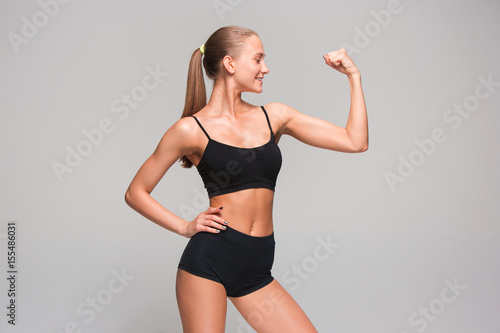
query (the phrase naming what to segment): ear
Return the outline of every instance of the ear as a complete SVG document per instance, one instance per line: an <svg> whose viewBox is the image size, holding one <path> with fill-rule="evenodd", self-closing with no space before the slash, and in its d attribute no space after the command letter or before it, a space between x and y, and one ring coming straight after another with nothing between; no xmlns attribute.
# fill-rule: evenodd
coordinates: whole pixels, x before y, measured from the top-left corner
<svg viewBox="0 0 500 333"><path fill-rule="evenodd" d="M235 69L234 62L231 56L227 55L223 58L223 64L226 69L229 73L234 74Z"/></svg>

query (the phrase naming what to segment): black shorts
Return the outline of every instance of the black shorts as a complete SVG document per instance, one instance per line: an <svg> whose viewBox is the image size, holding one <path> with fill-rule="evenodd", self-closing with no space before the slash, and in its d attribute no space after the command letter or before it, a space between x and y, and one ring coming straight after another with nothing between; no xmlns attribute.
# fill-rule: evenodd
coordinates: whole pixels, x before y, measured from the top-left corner
<svg viewBox="0 0 500 333"><path fill-rule="evenodd" d="M271 270L274 260L275 246L274 232L268 236L258 237L248 235L227 226L227 230L221 230L220 233L199 232L190 239L181 257L178 268L199 276L221 283L225 287L227 296L232 297L240 297L255 291L267 285L273 281Z"/></svg>

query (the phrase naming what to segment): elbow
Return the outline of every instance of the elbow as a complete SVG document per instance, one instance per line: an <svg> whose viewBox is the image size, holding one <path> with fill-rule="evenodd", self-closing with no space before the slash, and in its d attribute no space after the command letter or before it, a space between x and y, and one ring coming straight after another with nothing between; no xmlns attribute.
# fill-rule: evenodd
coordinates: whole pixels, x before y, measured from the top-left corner
<svg viewBox="0 0 500 333"><path fill-rule="evenodd" d="M350 135L347 130L348 129L345 129L345 133L347 136L346 147L348 151L348 152L355 153L361 153L367 151L369 146L369 140L368 133L361 133L354 135Z"/></svg>
<svg viewBox="0 0 500 333"><path fill-rule="evenodd" d="M366 145L365 145L361 147L355 152L360 153L367 151L368 150L368 146L369 146L367 142Z"/></svg>
<svg viewBox="0 0 500 333"><path fill-rule="evenodd" d="M367 142L363 145L353 145L350 150L351 153L361 153L366 151L367 149L368 151L368 142Z"/></svg>
<svg viewBox="0 0 500 333"><path fill-rule="evenodd" d="M140 205L145 195L150 195L150 191L143 190L142 188L135 186L129 186L129 187L125 193L124 198L126 204L135 210L137 209L138 205Z"/></svg>
<svg viewBox="0 0 500 333"><path fill-rule="evenodd" d="M134 191L129 188L126 192L124 196L124 199L127 205L133 208L134 206L134 200L135 196L134 195Z"/></svg>
<svg viewBox="0 0 500 333"><path fill-rule="evenodd" d="M127 205L130 206L131 206L131 195L130 190L127 190L124 196L124 199Z"/></svg>

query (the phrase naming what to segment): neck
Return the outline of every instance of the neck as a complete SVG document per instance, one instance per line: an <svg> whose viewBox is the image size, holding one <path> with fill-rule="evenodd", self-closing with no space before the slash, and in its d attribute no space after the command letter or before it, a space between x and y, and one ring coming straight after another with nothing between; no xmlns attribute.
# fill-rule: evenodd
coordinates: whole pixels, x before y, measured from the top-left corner
<svg viewBox="0 0 500 333"><path fill-rule="evenodd" d="M220 116L228 116L234 118L244 109L247 104L241 98L241 92L236 89L233 82L224 78L220 78L222 79L217 80L215 84L208 103L207 104L212 111L216 114Z"/></svg>

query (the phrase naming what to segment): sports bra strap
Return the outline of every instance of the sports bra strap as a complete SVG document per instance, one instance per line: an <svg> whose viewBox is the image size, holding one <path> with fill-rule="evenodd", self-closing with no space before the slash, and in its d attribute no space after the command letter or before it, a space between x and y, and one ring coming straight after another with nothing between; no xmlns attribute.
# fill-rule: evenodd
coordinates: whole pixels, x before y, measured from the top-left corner
<svg viewBox="0 0 500 333"><path fill-rule="evenodd" d="M210 140L210 137L201 124L197 118L193 115L190 116L193 117L195 119L199 126L203 131L209 140Z"/></svg>
<svg viewBox="0 0 500 333"><path fill-rule="evenodd" d="M262 106L261 105L262 110L263 110L267 120L270 130L272 135L274 136L274 133L272 129L268 115L264 107Z"/></svg>

